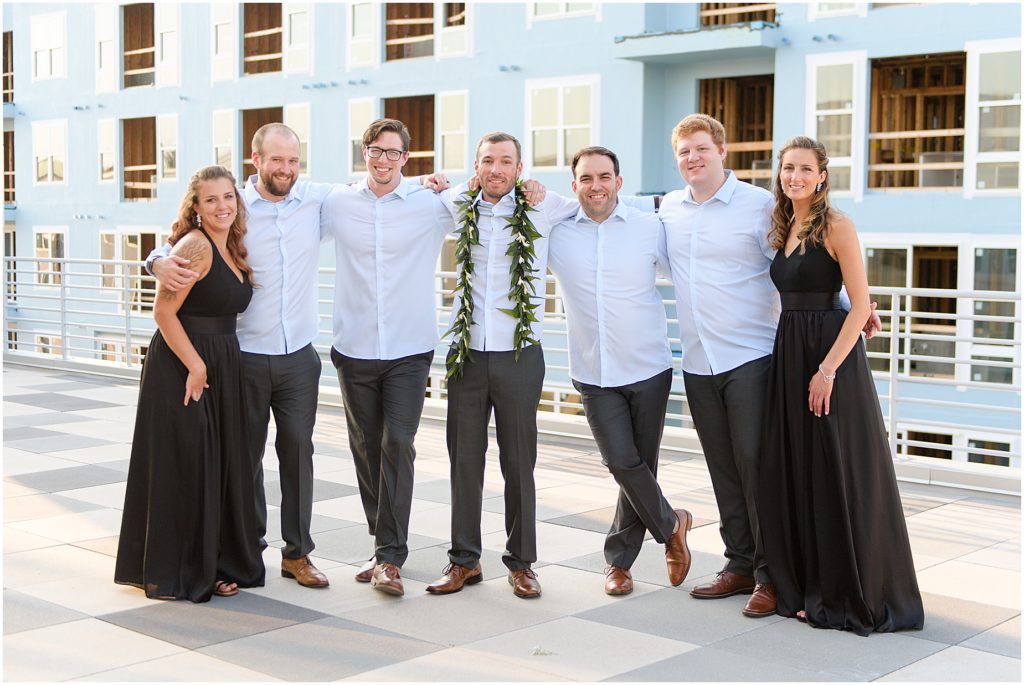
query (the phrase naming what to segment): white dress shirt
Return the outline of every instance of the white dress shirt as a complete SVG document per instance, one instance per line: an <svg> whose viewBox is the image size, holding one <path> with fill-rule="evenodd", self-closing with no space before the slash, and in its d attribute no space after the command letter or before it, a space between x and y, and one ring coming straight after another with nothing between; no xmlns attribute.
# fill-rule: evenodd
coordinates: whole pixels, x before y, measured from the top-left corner
<svg viewBox="0 0 1024 685"><path fill-rule="evenodd" d="M558 279L567 315L570 377L578 382L603 387L620 387L648 379L671 367L672 359L667 337L665 305L656 285L657 272L668 274L664 229L658 216L629 207L620 201L607 219L598 225L581 208L574 217L558 224L550 235L549 266Z"/></svg>
<svg viewBox="0 0 1024 685"><path fill-rule="evenodd" d="M470 346L475 351L509 351L515 349L514 332L518 319L498 310L515 308L509 296L511 287L510 272L512 258L506 254L511 237L508 220L515 208L515 194L514 190L494 204L484 201L479 193L475 201L479 208L479 243L470 249L475 268L471 283L474 307ZM550 191L543 202L536 206L528 215L541 237L534 241L535 256L532 263L535 276L536 294L530 299L539 306L535 310L538 321L532 324L532 336L541 342L542 336L549 240L552 225L576 213L576 199L568 200ZM454 202L462 199L466 188L464 184L442 194L453 219L457 220L457 209ZM452 324L461 304L461 296L457 294L452 311Z"/></svg>
<svg viewBox="0 0 1024 685"><path fill-rule="evenodd" d="M337 269L334 298L333 347L343 355L361 359L395 359L434 350L438 341L436 306L436 271L440 250L446 235L455 229L452 216L439 194L407 184L404 179L394 190L378 198L363 179L351 189L332 192L324 203L324 235L335 239Z"/></svg>
<svg viewBox="0 0 1024 685"><path fill-rule="evenodd" d="M781 302L768 272L776 251L767 243L773 197L768 191L737 180L732 171L726 171L726 181L713 196L701 204L693 199L690 187L667 194L661 202L659 213L666 231L668 253L677 300L677 308L682 347L682 370L689 373L707 375L722 373L772 353Z"/></svg>
<svg viewBox="0 0 1024 685"><path fill-rule="evenodd" d="M253 294L247 309L237 318L237 335L241 351L258 354L283 355L302 349L316 338L318 329L317 284L321 235L320 230L320 216L321 204L335 185L297 181L284 199L274 203L264 199L255 188L257 176L253 175L248 180L241 194L248 211L247 232L243 241L248 253L246 259L252 270ZM151 267L153 258L169 256L171 247L165 244L151 253L147 260L147 268Z"/></svg>

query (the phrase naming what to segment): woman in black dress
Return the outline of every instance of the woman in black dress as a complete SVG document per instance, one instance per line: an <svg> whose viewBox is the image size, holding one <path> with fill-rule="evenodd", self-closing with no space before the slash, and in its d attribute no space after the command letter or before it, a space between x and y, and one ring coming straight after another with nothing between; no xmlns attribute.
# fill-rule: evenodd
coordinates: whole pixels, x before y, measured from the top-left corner
<svg viewBox="0 0 1024 685"><path fill-rule="evenodd" d="M870 310L868 287L858 236L850 219L830 208L828 162L824 146L810 138L796 137L780 150L770 242L778 251L769 273L781 294L782 310L773 351L760 478L759 520L769 568L777 591L778 614L802 619L813 626L849 630L860 634L922 628L924 615L886 432L860 332ZM848 314L839 308L838 292L844 282L852 305Z"/></svg>
<svg viewBox="0 0 1024 685"><path fill-rule="evenodd" d="M212 594L231 596L241 587L263 586L265 573L256 532L252 465L247 458L240 351L235 332L236 315L245 309L253 292L242 239L245 233L245 208L237 193L233 176L222 166L209 166L198 171L191 179L171 235L172 253L187 259L198 280L174 293L159 285L153 314L159 329L154 335L144 361L114 581L142 588L149 598L208 601Z"/></svg>

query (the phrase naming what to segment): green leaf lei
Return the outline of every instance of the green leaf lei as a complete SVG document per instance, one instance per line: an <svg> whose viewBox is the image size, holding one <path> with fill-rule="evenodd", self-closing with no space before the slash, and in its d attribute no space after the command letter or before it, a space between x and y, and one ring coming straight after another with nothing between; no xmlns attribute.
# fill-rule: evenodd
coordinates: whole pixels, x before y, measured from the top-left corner
<svg viewBox="0 0 1024 685"><path fill-rule="evenodd" d="M533 336L532 324L538 321L535 311L539 305L531 301L536 292L533 262L536 256L534 241L542 237L527 214L535 210L527 201L521 180L517 180L515 187L515 208L508 221L512 236L505 254L511 257L509 298L514 304L514 308L501 308L500 311L517 319L514 334L515 359L518 360L522 348L528 344L540 344ZM472 280L474 269L471 251L473 245L479 245L479 209L475 201L481 190L465 192L466 200L456 202L457 218L461 228L456 244L455 257L459 270L453 294L461 294L461 303L452 326L444 335L453 334L453 342L446 360L447 371L446 379L462 377L465 362L471 359L470 345L474 306L472 295Z"/></svg>

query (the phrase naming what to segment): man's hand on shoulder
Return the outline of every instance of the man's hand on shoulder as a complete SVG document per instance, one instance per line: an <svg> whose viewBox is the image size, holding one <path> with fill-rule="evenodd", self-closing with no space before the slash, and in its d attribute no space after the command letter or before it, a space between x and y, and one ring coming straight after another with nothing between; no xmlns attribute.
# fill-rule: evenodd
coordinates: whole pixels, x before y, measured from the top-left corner
<svg viewBox="0 0 1024 685"><path fill-rule="evenodd" d="M424 187L434 191L436 194L451 187L451 183L444 173L438 172L431 175L421 177L421 182Z"/></svg>
<svg viewBox="0 0 1024 685"><path fill-rule="evenodd" d="M538 181L533 179L523 181L523 187L525 196L529 204L534 207L543 202L546 196L546 187Z"/></svg>
<svg viewBox="0 0 1024 685"><path fill-rule="evenodd" d="M191 260L179 255L169 255L171 256L157 258L153 263L152 270L154 277L159 280L163 287L169 291L176 292L192 284L197 279L197 273L189 268Z"/></svg>

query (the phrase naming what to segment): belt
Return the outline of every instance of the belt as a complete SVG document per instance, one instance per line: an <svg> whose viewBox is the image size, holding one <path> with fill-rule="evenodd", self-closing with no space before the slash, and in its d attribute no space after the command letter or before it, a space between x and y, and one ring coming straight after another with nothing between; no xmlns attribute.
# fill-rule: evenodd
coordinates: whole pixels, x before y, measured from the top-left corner
<svg viewBox="0 0 1024 685"><path fill-rule="evenodd" d="M236 328L237 316L233 315L221 316L202 316L182 314L178 313L178 318L186 332L190 334L235 334Z"/></svg>
<svg viewBox="0 0 1024 685"><path fill-rule="evenodd" d="M841 309L839 293L813 292L781 292L781 298L782 310L830 310Z"/></svg>

